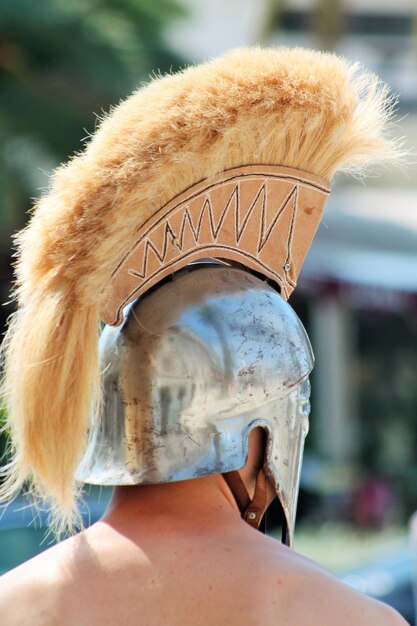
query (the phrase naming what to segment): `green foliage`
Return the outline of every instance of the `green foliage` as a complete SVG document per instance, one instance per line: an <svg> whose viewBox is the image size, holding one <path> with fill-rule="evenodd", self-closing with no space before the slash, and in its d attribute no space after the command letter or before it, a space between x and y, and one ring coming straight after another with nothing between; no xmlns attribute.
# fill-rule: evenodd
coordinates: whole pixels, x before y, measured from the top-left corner
<svg viewBox="0 0 417 626"><path fill-rule="evenodd" d="M4 428L6 421L6 415L4 409L0 409L0 430Z"/></svg>
<svg viewBox="0 0 417 626"><path fill-rule="evenodd" d="M6 422L6 415L4 409L0 409L0 465L6 461L5 457L6 451L8 447L8 436L4 430Z"/></svg>
<svg viewBox="0 0 417 626"><path fill-rule="evenodd" d="M1 0L0 5L0 303L7 301L11 276L8 252L11 246L10 235L23 226L32 198L48 185L48 174L57 164L82 147L82 139L94 131L97 117L146 80L154 71L176 69L185 62L171 51L164 38L164 29L171 21L185 14L177 0L39 0ZM10 309L2 307L0 311L0 330Z"/></svg>
<svg viewBox="0 0 417 626"><path fill-rule="evenodd" d="M3 0L0 4L0 168L2 175L0 182L0 224L12 227L21 226L23 209L28 206L28 197L38 193L39 184L46 185L48 180L39 173L39 168L46 170L80 147L80 139L94 129L95 117L127 94L156 69L164 71L177 67L183 61L170 51L163 37L164 26L184 13L175 0L73 0L69 2L62 0Z"/></svg>

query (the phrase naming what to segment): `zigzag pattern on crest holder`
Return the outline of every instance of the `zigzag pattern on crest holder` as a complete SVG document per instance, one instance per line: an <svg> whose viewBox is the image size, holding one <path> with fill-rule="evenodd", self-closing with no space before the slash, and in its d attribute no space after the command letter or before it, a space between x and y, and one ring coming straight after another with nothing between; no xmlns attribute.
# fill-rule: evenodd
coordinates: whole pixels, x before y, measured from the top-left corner
<svg viewBox="0 0 417 626"><path fill-rule="evenodd" d="M314 175L291 168L276 166L252 165L226 171L212 179L205 179L177 196L153 215L148 221L139 228L136 243L125 255L112 274L110 290L101 312L102 319L109 324L119 324L122 320L122 310L127 304L168 275L195 260L207 257L214 257L237 262L268 277L278 285L284 298L288 298L295 286L302 263L319 224L326 199L330 190L326 182Z"/></svg>

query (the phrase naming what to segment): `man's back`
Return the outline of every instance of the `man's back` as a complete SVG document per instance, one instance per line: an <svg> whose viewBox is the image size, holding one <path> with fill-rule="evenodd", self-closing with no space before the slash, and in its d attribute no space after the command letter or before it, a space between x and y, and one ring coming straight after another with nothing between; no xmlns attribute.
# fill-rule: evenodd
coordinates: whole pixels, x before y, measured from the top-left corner
<svg viewBox="0 0 417 626"><path fill-rule="evenodd" d="M125 626L199 626L230 625L295 626L356 625L400 626L405 623L394 611L344 586L316 565L273 540L263 536L236 517L229 520L226 514L226 523L221 527L187 524L182 528L170 526L167 517L155 518L139 525L139 532L132 526L119 524L117 519L100 522L81 534L62 543L5 576L0 587L1 626L49 626L113 626L117 624Z"/></svg>

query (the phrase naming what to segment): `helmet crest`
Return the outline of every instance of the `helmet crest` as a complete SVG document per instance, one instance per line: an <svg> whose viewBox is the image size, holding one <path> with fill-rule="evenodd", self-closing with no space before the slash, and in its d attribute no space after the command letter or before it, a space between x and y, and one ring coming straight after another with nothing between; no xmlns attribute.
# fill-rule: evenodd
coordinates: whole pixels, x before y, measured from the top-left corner
<svg viewBox="0 0 417 626"><path fill-rule="evenodd" d="M338 170L361 171L371 163L389 161L399 156L398 145L386 136L386 123L392 115L392 101L375 76L364 74L339 57L309 50L248 48L233 51L208 63L152 81L114 109L101 124L83 152L55 171L49 191L37 201L30 223L17 237L16 294L18 309L11 322L4 343L4 393L14 454L1 494L8 499L29 479L35 492L50 501L64 522L72 519L78 487L74 476L84 449L91 405L101 402L101 385L96 343L102 317L116 324L120 319L120 307L149 285L185 262L208 254L210 245L216 256L235 259L277 281L286 297L294 287L301 264L316 229L328 182ZM173 211L158 226L161 206ZM224 182L232 168L240 168L233 183ZM186 196L195 184L200 195L195 201ZM212 199L206 185L218 183ZM173 209L182 193L178 212ZM293 169L282 174L281 167Z"/></svg>

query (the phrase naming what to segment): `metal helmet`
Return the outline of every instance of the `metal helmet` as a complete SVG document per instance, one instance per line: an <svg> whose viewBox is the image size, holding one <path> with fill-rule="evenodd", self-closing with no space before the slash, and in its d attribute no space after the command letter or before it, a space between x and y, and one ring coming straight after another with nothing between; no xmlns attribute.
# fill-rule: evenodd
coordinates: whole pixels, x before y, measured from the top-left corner
<svg viewBox="0 0 417 626"><path fill-rule="evenodd" d="M92 417L90 444L77 477L102 484L169 481L222 471L227 481L245 461L250 430L260 424L268 433L265 467L283 503L290 532L293 527L300 459L308 409L308 375L313 364L309 344L300 323L276 291L248 274L254 271L276 285L285 301L295 288L304 258L318 228L331 181L338 170L361 171L367 164L388 162L402 154L401 144L389 138L390 98L375 76L356 72L341 58L309 50L242 48L199 66L152 81L106 115L85 150L55 172L47 193L37 201L30 223L18 237L15 295L19 303L4 340L4 390L13 455L0 490L0 499L9 499L27 480L33 494L52 504L55 519L70 527L77 512L75 473L85 446L91 405L102 402L103 380L105 397L103 412ZM226 260L247 269L203 268L168 279L191 263L207 257ZM97 330L101 322L108 324L101 341L102 377L97 360ZM245 510L250 519L258 512Z"/></svg>
<svg viewBox="0 0 417 626"><path fill-rule="evenodd" d="M242 468L247 461L249 432L260 425L268 433L263 470L274 486L283 509L290 545L293 534L304 440L308 430L309 400L309 377L314 361L309 339L300 321L288 303L267 283L246 271L214 263L190 266L148 292L126 308L124 321L119 327L105 326L100 341L100 354L104 396L104 403L100 412L92 416L89 443L76 477L87 483L106 485L151 484L189 479L216 473L228 473Z"/></svg>

